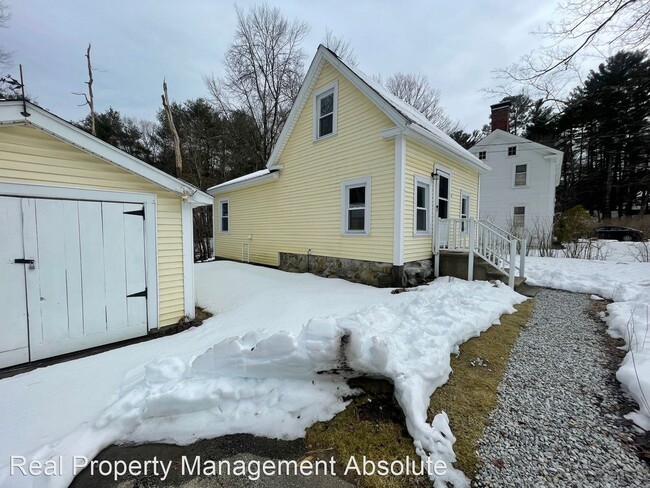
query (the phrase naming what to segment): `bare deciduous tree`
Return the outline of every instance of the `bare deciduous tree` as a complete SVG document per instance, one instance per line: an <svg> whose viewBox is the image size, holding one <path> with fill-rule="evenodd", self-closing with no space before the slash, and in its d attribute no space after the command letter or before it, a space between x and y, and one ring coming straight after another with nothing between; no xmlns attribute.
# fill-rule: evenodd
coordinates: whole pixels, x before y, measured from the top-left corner
<svg viewBox="0 0 650 488"><path fill-rule="evenodd" d="M323 41L323 45L332 51L347 64L351 66L356 67L358 63L355 51L349 40L335 36L331 30L327 28Z"/></svg>
<svg viewBox="0 0 650 488"><path fill-rule="evenodd" d="M518 89L523 84L533 89L546 100L563 103L566 93L580 78L580 59L584 54L595 53L602 57L620 49L629 50L643 50L650 47L650 0L564 0L559 3L554 17L561 20L550 22L537 33L549 41L544 46L523 56L518 62L506 68L496 71L496 77L504 81L498 89L488 91L504 94L510 94Z"/></svg>
<svg viewBox="0 0 650 488"><path fill-rule="evenodd" d="M174 123L171 107L169 101L167 85L165 80L163 80L163 94L161 95L163 106L168 124L172 135L175 158L175 164L177 176L181 177L183 170L183 163L181 149L180 139Z"/></svg>
<svg viewBox="0 0 650 488"><path fill-rule="evenodd" d="M224 62L225 74L222 78L206 77L205 82L215 104L222 113L231 114L240 109L254 118L259 133L257 152L259 156L259 168L266 163L297 95L304 76L304 55L301 44L308 30L307 23L295 20L291 22L282 15L279 9L263 5L253 6L247 13L237 8L237 28L234 40L227 51Z"/></svg>
<svg viewBox="0 0 650 488"><path fill-rule="evenodd" d="M11 16L9 10L9 8L4 1L0 1L0 28L6 28ZM10 63L11 59L11 54L2 47L0 45L0 67L6 67Z"/></svg>
<svg viewBox="0 0 650 488"><path fill-rule="evenodd" d="M396 73L387 79L385 86L391 93L410 105L425 115L427 119L433 123L439 128L447 133L451 133L459 129L458 123L453 121L446 115L444 110L440 104L440 95L439 90L435 89L431 86L427 77L422 74L417 75L400 73Z"/></svg>
<svg viewBox="0 0 650 488"><path fill-rule="evenodd" d="M97 136L96 127L96 115L94 103L93 85L94 81L93 76L93 70L91 60L91 44L89 43L86 53L88 74L88 81L84 83L88 84L88 94L82 93L73 92L73 94L85 97L85 103L81 105L89 105L90 113L91 133L93 136Z"/></svg>

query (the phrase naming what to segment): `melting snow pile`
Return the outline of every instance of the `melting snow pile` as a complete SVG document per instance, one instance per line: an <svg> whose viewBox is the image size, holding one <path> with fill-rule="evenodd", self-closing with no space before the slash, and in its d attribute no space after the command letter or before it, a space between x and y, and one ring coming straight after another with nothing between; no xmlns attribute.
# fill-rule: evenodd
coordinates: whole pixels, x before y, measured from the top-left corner
<svg viewBox="0 0 650 488"><path fill-rule="evenodd" d="M626 415L645 431L650 429L650 263L633 262L628 254L627 262L621 262L626 256L619 251L623 246L635 245L624 243L610 243L617 252L614 256L615 260L601 261L591 261L579 259L547 258L530 257L526 261L526 275L530 284L549 287L582 293L596 294L615 302L607 306L608 317L603 318L608 325L610 336L625 339L627 353L617 373L617 378L639 406L639 411Z"/></svg>
<svg viewBox="0 0 650 488"><path fill-rule="evenodd" d="M354 393L345 382L346 377L364 374L388 378L394 382L396 398L404 411L408 429L423 460L445 461L449 468L446 474L433 480L441 486L446 481L456 486L466 486L469 482L461 472L454 469L453 438L443 411L430 424L427 420L428 399L435 389L446 382L450 373L450 354L457 351L458 345L497 323L501 314L514 312L513 306L525 299L504 285L493 286L487 283L440 279L427 286L401 295L388 303L371 306L347 315L310 319L298 334L281 331L273 333L253 332L220 341L190 360L177 357L155 359L127 376L115 401L92 420L58 441L26 454L28 458L45 460L62 455L67 471L64 477L37 478L7 477L7 465L0 472L0 486L67 486L72 479L71 457L82 455L92 458L104 447L115 442L144 442L161 441L185 444L204 438L236 433L247 433L290 440L303 436L306 428L316 422L330 419L346 406L345 397ZM264 324L264 318L258 316L258 324Z"/></svg>

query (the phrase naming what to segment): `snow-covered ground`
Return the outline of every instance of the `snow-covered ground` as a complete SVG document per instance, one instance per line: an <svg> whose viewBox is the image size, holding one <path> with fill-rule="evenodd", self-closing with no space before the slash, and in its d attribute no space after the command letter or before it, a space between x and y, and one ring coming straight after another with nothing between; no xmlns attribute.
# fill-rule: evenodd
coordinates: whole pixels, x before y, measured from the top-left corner
<svg viewBox="0 0 650 488"><path fill-rule="evenodd" d="M604 245L605 260L594 260L530 257L526 257L526 270L527 282L531 284L576 292L593 294L615 301L607 307L608 315L605 319L611 335L625 340L627 353L617 373L617 377L629 394L639 404L640 410L627 416L645 431L650 429L650 263L640 263L634 257L634 247L638 244L608 241Z"/></svg>
<svg viewBox="0 0 650 488"><path fill-rule="evenodd" d="M67 486L72 478L72 456L94 457L103 447L115 442L167 441L186 444L198 439L233 433L249 433L288 439L303 436L305 428L317 421L329 419L347 405L342 398L351 393L342 375L324 373L335 369L391 378L419 454L425 459L442 460L452 466L454 440L443 411L429 424L426 420L430 394L447 380L450 372L449 355L464 341L487 329L524 298L503 285L443 279L410 292L400 294L344 281L226 262L215 262L196 265L198 303L216 315L201 326L183 333L36 370L0 381L0 440L0 486ZM63 476L9 476L8 466L10 455L43 461L61 456L65 467ZM436 482L451 481L460 486L468 482L461 473L451 468Z"/></svg>

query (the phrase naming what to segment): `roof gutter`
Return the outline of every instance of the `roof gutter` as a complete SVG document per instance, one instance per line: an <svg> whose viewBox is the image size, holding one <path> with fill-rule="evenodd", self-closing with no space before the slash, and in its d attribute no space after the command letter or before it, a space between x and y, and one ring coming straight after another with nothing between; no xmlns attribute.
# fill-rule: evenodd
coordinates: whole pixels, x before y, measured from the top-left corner
<svg viewBox="0 0 650 488"><path fill-rule="evenodd" d="M274 171L270 173L256 178L243 181L232 183L231 184L225 183L210 188L206 191L211 195L214 196L232 191L254 186L277 180L279 179L280 173L279 171Z"/></svg>

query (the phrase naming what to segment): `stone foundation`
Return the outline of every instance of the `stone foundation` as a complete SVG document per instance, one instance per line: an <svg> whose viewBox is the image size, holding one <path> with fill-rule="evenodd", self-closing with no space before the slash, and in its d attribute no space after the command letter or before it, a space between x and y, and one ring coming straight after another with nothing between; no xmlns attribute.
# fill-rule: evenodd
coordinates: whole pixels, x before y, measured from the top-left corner
<svg viewBox="0 0 650 488"><path fill-rule="evenodd" d="M403 266L394 266L390 263L377 262L325 256L287 253L279 253L279 269L290 272L309 272L322 277L334 277L378 287L388 287L415 286L433 277L433 264L431 259L407 263Z"/></svg>

